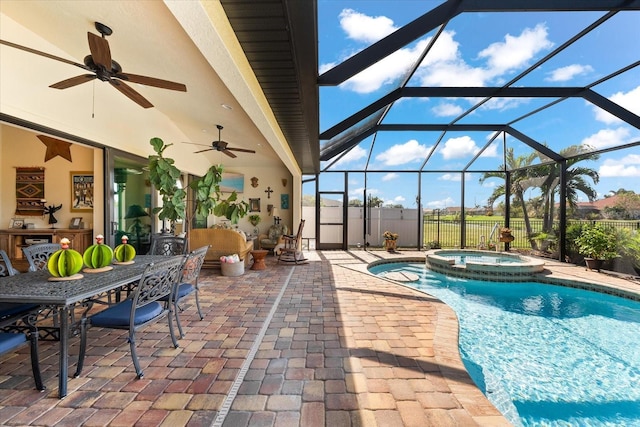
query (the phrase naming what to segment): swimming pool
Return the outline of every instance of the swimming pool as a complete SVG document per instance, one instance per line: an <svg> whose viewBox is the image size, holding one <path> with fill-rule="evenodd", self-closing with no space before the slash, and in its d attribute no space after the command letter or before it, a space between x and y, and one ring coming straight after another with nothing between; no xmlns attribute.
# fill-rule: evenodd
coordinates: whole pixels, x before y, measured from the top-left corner
<svg viewBox="0 0 640 427"><path fill-rule="evenodd" d="M384 276L392 272L401 272L417 276L418 280L407 285L436 296L456 311L460 324L459 345L461 357L473 380L494 405L516 426L640 426L640 302L580 289L529 282L499 283L449 277L429 270L419 263L385 263L370 267L370 273Z"/></svg>

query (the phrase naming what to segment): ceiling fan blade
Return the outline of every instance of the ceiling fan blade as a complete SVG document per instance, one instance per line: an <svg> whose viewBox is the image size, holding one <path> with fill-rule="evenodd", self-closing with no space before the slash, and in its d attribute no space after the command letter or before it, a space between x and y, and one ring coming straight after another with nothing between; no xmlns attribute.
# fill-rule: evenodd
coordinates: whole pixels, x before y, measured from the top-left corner
<svg viewBox="0 0 640 427"><path fill-rule="evenodd" d="M150 108L154 106L140 94L130 87L123 82L118 80L110 79L109 83L118 90L126 96L144 108Z"/></svg>
<svg viewBox="0 0 640 427"><path fill-rule="evenodd" d="M203 144L188 142L183 142L181 143L195 145L201 146L210 147L212 146L209 144ZM213 148L208 148L211 149Z"/></svg>
<svg viewBox="0 0 640 427"><path fill-rule="evenodd" d="M67 79L53 84L48 87L58 89L66 89L78 85L91 81L98 77L94 74L86 74Z"/></svg>
<svg viewBox="0 0 640 427"><path fill-rule="evenodd" d="M214 149L212 148L208 148L210 149L200 150L193 153L200 153L209 151L213 151Z"/></svg>
<svg viewBox="0 0 640 427"><path fill-rule="evenodd" d="M224 149L220 151L224 152L223 153L230 157L234 158L238 157L237 156L228 150L226 149Z"/></svg>
<svg viewBox="0 0 640 427"><path fill-rule="evenodd" d="M227 147L227 150L235 151L240 152L252 153L256 153L256 151L248 149L236 148L231 148Z"/></svg>
<svg viewBox="0 0 640 427"><path fill-rule="evenodd" d="M118 73L115 77L132 83L136 83L154 87L185 92L187 91L187 87L183 84L151 77L133 74L125 73Z"/></svg>
<svg viewBox="0 0 640 427"><path fill-rule="evenodd" d="M108 71L112 69L112 63L110 50L109 45L107 40L88 31L88 39L91 56L93 61L96 65L101 66Z"/></svg>
<svg viewBox="0 0 640 427"><path fill-rule="evenodd" d="M21 50L38 55L51 59L65 63L71 65L73 65L91 72L91 69L85 65L53 55L40 51L24 46L20 45L4 40L0 40L0 44L1 44Z"/></svg>

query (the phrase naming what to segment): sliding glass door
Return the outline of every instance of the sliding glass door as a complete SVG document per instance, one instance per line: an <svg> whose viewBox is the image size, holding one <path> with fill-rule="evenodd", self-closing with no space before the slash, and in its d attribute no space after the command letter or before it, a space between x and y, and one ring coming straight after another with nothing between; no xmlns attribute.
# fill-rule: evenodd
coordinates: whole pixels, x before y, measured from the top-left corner
<svg viewBox="0 0 640 427"><path fill-rule="evenodd" d="M107 198L106 212L109 235L105 236L109 245L119 244L123 235L129 237L129 243L133 245L139 254L146 254L149 249L151 236L156 231L152 215L153 202L147 167L147 159L112 149L106 149L106 158L105 176L107 184L105 190Z"/></svg>

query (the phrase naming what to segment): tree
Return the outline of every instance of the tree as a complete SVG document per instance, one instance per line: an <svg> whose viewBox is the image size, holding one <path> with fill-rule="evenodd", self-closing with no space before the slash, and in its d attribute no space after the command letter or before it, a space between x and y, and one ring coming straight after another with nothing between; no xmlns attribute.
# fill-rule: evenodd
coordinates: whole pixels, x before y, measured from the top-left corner
<svg viewBox="0 0 640 427"><path fill-rule="evenodd" d="M567 168L565 177L567 202L570 209L576 209L578 200L578 193L582 193L586 195L590 201L595 200L597 193L595 189L590 185L586 178L590 178L595 185L599 182L599 175L594 169L575 166L578 162L585 160L597 160L600 156L596 154L588 154L592 151L591 147L584 145L572 145L558 152L562 157L567 158ZM559 163L551 163L553 164L541 165L532 169L532 175L539 177L546 177L540 185L544 200L543 231L550 233L553 227L555 204L555 195L559 193L561 167Z"/></svg>
<svg viewBox="0 0 640 427"><path fill-rule="evenodd" d="M350 199L348 203L348 206L355 207L361 207L364 205L362 201L359 199Z"/></svg>
<svg viewBox="0 0 640 427"><path fill-rule="evenodd" d="M532 248L537 249L536 241L532 239L532 231L526 205L524 198L524 192L532 186L530 178L528 166L532 164L538 154L535 153L514 157L514 153L513 148L507 148L505 155L505 163L498 168L504 171L511 171L511 186L510 191L513 196L515 202L521 209L526 231ZM506 192L505 184L496 187L488 200L488 205L492 206L498 198L505 196ZM480 178L480 184L490 178L498 178L505 179L506 172L486 172Z"/></svg>
<svg viewBox="0 0 640 427"><path fill-rule="evenodd" d="M382 207L385 201L376 196L371 196L368 201L369 206L374 207Z"/></svg>
<svg viewBox="0 0 640 427"><path fill-rule="evenodd" d="M640 217L640 195L636 194L632 191L626 191L622 192L618 191L619 192L613 192L616 198L615 204L613 206L605 208L605 212L611 217L622 219L635 219Z"/></svg>

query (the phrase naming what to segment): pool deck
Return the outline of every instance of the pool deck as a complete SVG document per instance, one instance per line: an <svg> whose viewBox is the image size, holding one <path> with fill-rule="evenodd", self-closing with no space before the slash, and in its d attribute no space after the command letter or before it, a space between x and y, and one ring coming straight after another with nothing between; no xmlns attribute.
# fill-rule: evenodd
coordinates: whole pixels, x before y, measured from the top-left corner
<svg viewBox="0 0 640 427"><path fill-rule="evenodd" d="M91 328L83 376L69 380L69 396L57 400L57 343L41 342L41 362L47 391L40 393L33 389L27 348L0 357L0 418L2 425L27 426L282 426L503 426L510 425L477 389L463 367L457 348L458 326L454 311L435 298L366 273L366 265L375 260L425 256L421 251L396 251L308 251L308 263L299 266L278 264L273 256L267 256L267 269L259 271L248 270L240 277L223 277L218 270L202 270L201 304L206 318L201 321L190 302L181 316L186 335L176 350L171 345L166 322L158 323L140 332L138 346L145 377L137 381L124 332ZM640 282L548 260L544 274L547 278L603 283L626 292L640 293ZM74 371L78 349L78 338L71 339L70 373Z"/></svg>

